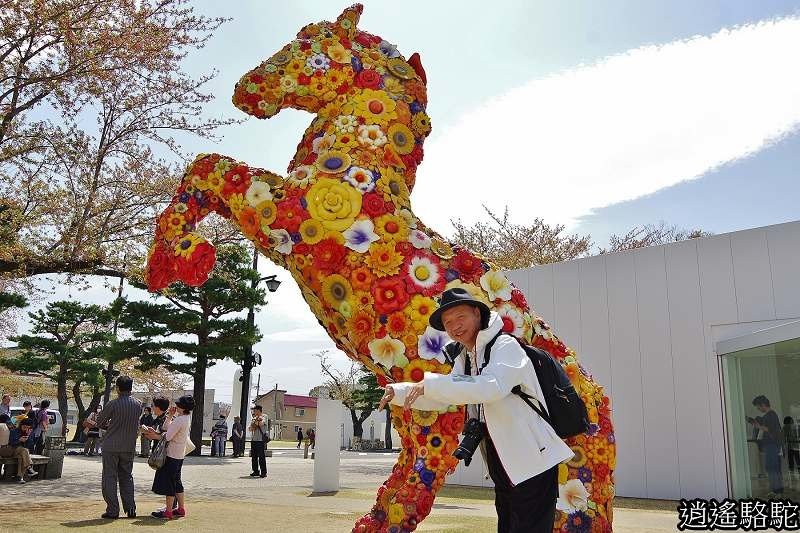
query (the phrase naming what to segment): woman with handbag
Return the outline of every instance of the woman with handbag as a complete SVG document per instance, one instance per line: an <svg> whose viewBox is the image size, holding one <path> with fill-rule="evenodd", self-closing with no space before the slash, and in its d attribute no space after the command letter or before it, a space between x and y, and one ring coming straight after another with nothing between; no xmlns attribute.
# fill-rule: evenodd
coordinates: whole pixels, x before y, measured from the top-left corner
<svg viewBox="0 0 800 533"><path fill-rule="evenodd" d="M194 401L192 395L181 396L168 410L162 426L160 435L147 433L148 438L155 437L160 440L156 445L151 456L151 460L159 459L160 453L159 447L166 445L165 454L162 465L157 469L154 478L152 489L154 493L165 496L166 502L165 508L151 513L156 518L169 519L186 516L184 493L184 488L181 481L181 472L183 461L190 443L189 437L191 422L191 412L194 407ZM172 509L177 498L177 509Z"/></svg>
<svg viewBox="0 0 800 533"><path fill-rule="evenodd" d="M87 456L92 456L97 454L98 450L98 443L100 436L100 430L97 424L97 417L103 407L99 405L98 406L95 412L90 413L84 421L83 426L86 431L86 439L83 454Z"/></svg>

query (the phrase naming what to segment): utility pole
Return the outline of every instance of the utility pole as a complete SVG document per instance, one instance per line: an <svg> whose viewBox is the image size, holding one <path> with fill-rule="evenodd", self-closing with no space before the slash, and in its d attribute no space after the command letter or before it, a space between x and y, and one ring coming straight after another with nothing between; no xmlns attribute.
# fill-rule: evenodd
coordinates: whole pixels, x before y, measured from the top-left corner
<svg viewBox="0 0 800 533"><path fill-rule="evenodd" d="M109 361L106 368L102 372L106 379L103 400L103 406L105 406L109 401L111 389L111 383L114 376L120 372L114 370L113 362ZM117 295L117 299L122 298L125 277L120 274ZM114 318L113 329L114 340L116 341L119 322L119 316Z"/></svg>
<svg viewBox="0 0 800 533"><path fill-rule="evenodd" d="M240 410L240 419L244 425L248 418L248 409L250 397L250 374L255 362L253 355L253 345L248 343L244 351L244 359L242 363L242 374L241 378L242 384ZM253 304L248 308L247 321L249 327L254 327L255 311ZM252 269L257 272L258 260L259 252L254 246ZM259 278L255 277L251 283L251 287L254 291L258 286Z"/></svg>

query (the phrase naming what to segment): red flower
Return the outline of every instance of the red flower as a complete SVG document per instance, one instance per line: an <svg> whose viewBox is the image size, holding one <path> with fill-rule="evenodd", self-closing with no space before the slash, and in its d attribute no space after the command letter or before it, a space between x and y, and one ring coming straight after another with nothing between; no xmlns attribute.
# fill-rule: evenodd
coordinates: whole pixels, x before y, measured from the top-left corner
<svg viewBox="0 0 800 533"><path fill-rule="evenodd" d="M609 467L605 464L600 463L594 465L594 474L593 478L600 481L604 481L607 476L609 475L610 471Z"/></svg>
<svg viewBox="0 0 800 533"><path fill-rule="evenodd" d="M381 387L385 387L388 383L386 377L382 375L378 375L376 379L379 386ZM379 493L378 498L380 495Z"/></svg>
<svg viewBox="0 0 800 533"><path fill-rule="evenodd" d="M273 228L283 228L292 233L296 233L299 229L300 224L309 217L308 213L303 207L298 197L296 197L294 198L288 198L277 204L277 216L272 225Z"/></svg>
<svg viewBox="0 0 800 533"><path fill-rule="evenodd" d="M373 286L371 291L375 302L375 308L378 313L386 315L402 309L406 306L410 299L408 294L405 289L403 280L396 276L378 280Z"/></svg>
<svg viewBox="0 0 800 533"><path fill-rule="evenodd" d="M223 185L222 194L226 197L230 197L231 195L236 193L243 194L247 191L251 181L247 171L247 166L239 165L225 173L224 178L225 184Z"/></svg>
<svg viewBox="0 0 800 533"><path fill-rule="evenodd" d="M372 218L376 218L388 212L387 206L380 194L374 193L364 194L362 200L362 210Z"/></svg>
<svg viewBox="0 0 800 533"><path fill-rule="evenodd" d="M434 499L434 495L432 491L426 490L422 490L418 492L416 502L417 512L420 517L425 517L430 513ZM430 461L431 463L434 461Z"/></svg>
<svg viewBox="0 0 800 533"><path fill-rule="evenodd" d="M395 250L404 256L407 256L413 253L415 249L412 244L408 241L400 241L395 246Z"/></svg>
<svg viewBox="0 0 800 533"><path fill-rule="evenodd" d="M525 297L523 293L518 289L512 289L512 296L511 300L513 304L520 308L524 310L528 310L528 305Z"/></svg>
<svg viewBox="0 0 800 533"><path fill-rule="evenodd" d="M216 260L215 249L211 244L204 242L197 245L195 249L189 258L178 257L176 262L178 278L189 286L202 286L207 280Z"/></svg>
<svg viewBox="0 0 800 533"><path fill-rule="evenodd" d="M297 255L304 255L309 254L312 250L311 246L307 243L303 242L299 242L293 246L293 253Z"/></svg>
<svg viewBox="0 0 800 533"><path fill-rule="evenodd" d="M307 75L303 74L299 74L298 77L298 84L301 85L309 85L311 82L311 77Z"/></svg>
<svg viewBox="0 0 800 533"><path fill-rule="evenodd" d="M330 272L337 271L342 264L347 254L347 249L332 238L326 238L312 246L312 253L314 260L314 266L320 270Z"/></svg>
<svg viewBox="0 0 800 533"><path fill-rule="evenodd" d="M460 249L453 258L451 265L452 268L459 272L461 279L466 282L473 282L477 280L482 276L484 272L481 260L476 257L465 249Z"/></svg>
<svg viewBox="0 0 800 533"><path fill-rule="evenodd" d="M355 41L364 47L367 48L371 47L373 44L377 44L381 42L381 38L371 35L365 32L359 32L356 36Z"/></svg>
<svg viewBox="0 0 800 533"><path fill-rule="evenodd" d="M442 433L446 435L457 435L462 431L464 423L464 412L459 410L459 411L440 414L439 420L441 427Z"/></svg>
<svg viewBox="0 0 800 533"><path fill-rule="evenodd" d="M422 434L416 435L416 439L419 445L424 446L427 444L427 436Z"/></svg>
<svg viewBox="0 0 800 533"><path fill-rule="evenodd" d="M149 291L156 291L164 288L177 279L175 257L171 250L167 250L161 243L152 248L147 263L147 268L145 276ZM160 240L159 236L155 237Z"/></svg>
<svg viewBox="0 0 800 533"><path fill-rule="evenodd" d="M362 88L377 89L382 85L382 77L378 72L372 69L364 69L357 74L355 78L355 85Z"/></svg>
<svg viewBox="0 0 800 533"><path fill-rule="evenodd" d="M508 333L513 333L515 329L515 325L512 319L506 316L502 316L501 319L503 323L502 331Z"/></svg>

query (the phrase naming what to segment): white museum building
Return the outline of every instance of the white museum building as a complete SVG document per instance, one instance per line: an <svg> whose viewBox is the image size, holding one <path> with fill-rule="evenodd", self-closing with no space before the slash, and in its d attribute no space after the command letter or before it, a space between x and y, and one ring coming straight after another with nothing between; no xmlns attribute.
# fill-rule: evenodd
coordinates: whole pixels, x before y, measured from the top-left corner
<svg viewBox="0 0 800 533"><path fill-rule="evenodd" d="M744 417L759 415L751 401L760 394L768 397L781 422L789 415L800 422L800 221L798 221L508 272L511 280L523 290L531 306L577 354L581 362L610 396L617 447L616 491L618 496L662 499L763 496L769 489L755 438ZM448 483L490 486L478 453L469 469L461 465ZM800 481L788 473L786 456L782 459L787 496L792 497Z"/></svg>

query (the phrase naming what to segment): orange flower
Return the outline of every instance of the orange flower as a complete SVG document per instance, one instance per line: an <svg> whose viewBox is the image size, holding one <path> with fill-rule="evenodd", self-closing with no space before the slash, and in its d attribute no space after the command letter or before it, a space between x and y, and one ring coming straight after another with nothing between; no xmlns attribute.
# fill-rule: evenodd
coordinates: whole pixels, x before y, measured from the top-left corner
<svg viewBox="0 0 800 533"><path fill-rule="evenodd" d="M387 320L386 328L390 335L396 338L401 337L405 333L408 326L408 320L405 314L401 311L390 314Z"/></svg>
<svg viewBox="0 0 800 533"><path fill-rule="evenodd" d="M350 276L351 284L354 290L361 291L370 291L374 277L370 269L366 267L361 267L353 270Z"/></svg>
<svg viewBox="0 0 800 533"><path fill-rule="evenodd" d="M239 213L239 223L244 235L248 237L254 237L259 230L260 226L260 220L257 211L251 207L246 207Z"/></svg>
<svg viewBox="0 0 800 533"><path fill-rule="evenodd" d="M371 313L362 309L358 309L347 322L348 337L354 344L358 344L368 338L373 336L373 332L375 323L375 316Z"/></svg>

